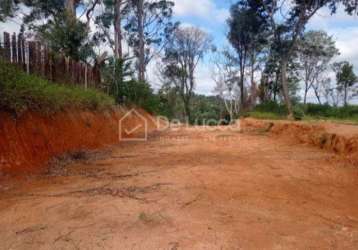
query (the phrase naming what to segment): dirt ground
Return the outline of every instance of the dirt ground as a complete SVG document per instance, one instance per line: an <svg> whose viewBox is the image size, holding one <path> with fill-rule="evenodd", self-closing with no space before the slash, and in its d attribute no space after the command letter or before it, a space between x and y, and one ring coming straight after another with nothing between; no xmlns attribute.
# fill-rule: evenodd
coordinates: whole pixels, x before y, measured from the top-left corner
<svg viewBox="0 0 358 250"><path fill-rule="evenodd" d="M358 249L358 168L343 162L335 155L313 147L291 143L260 132L245 134L235 131L217 129L213 131L192 128L159 133L151 137L148 142L124 143L106 150L86 156L80 154L73 156L82 160L69 164L66 168L56 167L48 174L30 178L25 181L4 181L0 183L0 249L200 249Z"/></svg>

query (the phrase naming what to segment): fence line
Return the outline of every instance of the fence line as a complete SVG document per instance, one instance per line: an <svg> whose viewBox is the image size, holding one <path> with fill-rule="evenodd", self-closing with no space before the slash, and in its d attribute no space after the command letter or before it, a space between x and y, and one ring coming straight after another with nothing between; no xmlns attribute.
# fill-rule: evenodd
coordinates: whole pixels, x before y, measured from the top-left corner
<svg viewBox="0 0 358 250"><path fill-rule="evenodd" d="M45 45L37 41L28 41L21 35L14 33L11 35L5 31L3 34L3 43L0 39L0 56L6 61L16 65L29 74L35 74L44 78L50 81L81 86L86 89L90 87L99 89L101 86L101 75L98 67L93 67L83 62L76 61L61 54L57 54L53 52Z"/></svg>

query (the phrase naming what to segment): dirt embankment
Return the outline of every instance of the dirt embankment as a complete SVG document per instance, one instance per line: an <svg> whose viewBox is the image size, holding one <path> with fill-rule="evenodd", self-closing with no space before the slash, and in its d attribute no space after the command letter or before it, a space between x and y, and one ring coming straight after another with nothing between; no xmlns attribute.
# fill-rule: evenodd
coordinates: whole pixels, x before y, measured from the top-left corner
<svg viewBox="0 0 358 250"><path fill-rule="evenodd" d="M119 121L127 114L128 110L123 108L104 112L76 111L68 111L49 116L41 115L37 113L29 112L16 119L8 113L0 112L0 175L21 175L25 173L34 173L42 171L52 157L58 156L69 152L93 149L96 149L119 142ZM147 118L149 131L155 130L155 123L149 114L142 110L137 110L139 113L133 112L123 120L122 129L136 129L136 134L144 133L144 129L142 117ZM124 132L121 136L125 136Z"/></svg>
<svg viewBox="0 0 358 250"><path fill-rule="evenodd" d="M249 118L241 120L241 126L244 131L257 130L255 131L269 132L274 135L279 136L296 141L297 142L316 146L326 150L332 151L346 158L353 163L358 163L358 128L357 126L326 123L325 122L312 124L304 122L273 121L269 120L258 120Z"/></svg>

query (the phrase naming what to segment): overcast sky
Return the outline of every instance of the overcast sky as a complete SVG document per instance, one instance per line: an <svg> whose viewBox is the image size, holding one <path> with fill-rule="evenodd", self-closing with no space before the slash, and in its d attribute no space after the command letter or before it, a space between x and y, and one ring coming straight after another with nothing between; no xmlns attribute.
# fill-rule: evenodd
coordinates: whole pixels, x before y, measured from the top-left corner
<svg viewBox="0 0 358 250"><path fill-rule="evenodd" d="M216 46L220 47L227 44L226 38L227 28L226 21L229 15L229 7L236 1L230 0L174 0L175 4L174 13L175 19L179 21L184 25L188 25L197 26L201 28L211 35ZM347 60L354 64L356 72L358 72L358 18L349 16L343 12L341 8L336 15L331 16L326 8L322 10L309 22L308 29L316 30L320 29L324 30L336 40L336 44L342 54L335 60ZM215 86L211 78L211 67L206 59L199 67L196 76L197 81L196 92L202 94L211 95ZM13 21L6 24L0 24L0 31L5 29L11 31L15 29L17 25ZM154 69L151 66L148 71L152 85L155 85Z"/></svg>

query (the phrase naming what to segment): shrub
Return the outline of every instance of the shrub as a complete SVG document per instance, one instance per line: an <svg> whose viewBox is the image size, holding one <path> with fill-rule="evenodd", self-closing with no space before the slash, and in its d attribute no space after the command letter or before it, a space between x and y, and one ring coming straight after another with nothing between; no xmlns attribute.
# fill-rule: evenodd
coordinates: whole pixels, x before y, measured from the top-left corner
<svg viewBox="0 0 358 250"><path fill-rule="evenodd" d="M341 120L358 121L358 106L334 107L327 104L322 105L320 104L308 104L304 105L302 104L298 104L294 106L294 118L297 120L301 120L305 116L310 117L314 119L334 119ZM249 112L251 117L267 119L284 118L287 114L285 106L274 102L267 102L256 106L253 112Z"/></svg>
<svg viewBox="0 0 358 250"><path fill-rule="evenodd" d="M286 116L287 114L287 110L285 106L286 105L280 104L278 103L273 101L269 101L258 105L255 107L254 112L273 113L279 116Z"/></svg>
<svg viewBox="0 0 358 250"><path fill-rule="evenodd" d="M306 104L304 108L307 115L318 117L326 117L335 116L337 115L336 108L332 107L327 104L323 105L317 104Z"/></svg>
<svg viewBox="0 0 358 250"><path fill-rule="evenodd" d="M132 66L128 57L122 60L118 60L114 58L111 58L108 63L102 69L102 74L107 86L109 86L109 94L115 99L118 104L135 105L141 107L147 111L151 113L157 113L160 109L160 100L159 96L155 95L152 89L148 83L135 80L133 77L134 72L132 70Z"/></svg>
<svg viewBox="0 0 358 250"><path fill-rule="evenodd" d="M263 119L276 120L285 119L285 116L281 116L277 114L270 112L258 112L254 111L256 112L249 112L248 115L250 117L258 119Z"/></svg>
<svg viewBox="0 0 358 250"><path fill-rule="evenodd" d="M299 106L297 105L293 107L293 118L296 120L302 120L304 116L305 115L303 109Z"/></svg>
<svg viewBox="0 0 358 250"><path fill-rule="evenodd" d="M158 113L160 104L160 100L159 96L155 95L153 91L153 90L148 83L134 80L130 80L132 81L124 82L122 83L121 92L122 97L124 98L124 102L128 105L132 105L133 104L140 107L151 113Z"/></svg>
<svg viewBox="0 0 358 250"><path fill-rule="evenodd" d="M19 113L29 110L38 111L44 113L53 113L67 108L96 109L111 107L114 103L114 99L107 95L98 91L90 89L89 90L85 90L79 87L57 84L48 81L33 75L28 75L24 72L20 70L15 66L4 62L0 60L0 109L12 112Z"/></svg>
<svg viewBox="0 0 358 250"><path fill-rule="evenodd" d="M357 119L358 117L358 106L335 107L330 106L327 104L323 105L317 104L307 104L305 107L305 113L310 116L317 118L325 118L342 119L346 119L348 120L353 119Z"/></svg>

